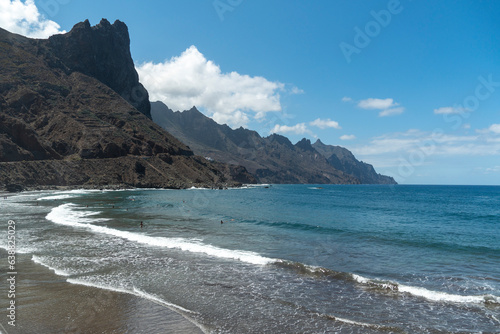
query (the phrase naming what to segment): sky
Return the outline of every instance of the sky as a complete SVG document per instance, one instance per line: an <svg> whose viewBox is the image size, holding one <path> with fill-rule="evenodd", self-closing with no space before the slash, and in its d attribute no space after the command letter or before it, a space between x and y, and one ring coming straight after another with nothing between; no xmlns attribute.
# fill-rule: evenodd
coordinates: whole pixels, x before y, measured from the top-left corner
<svg viewBox="0 0 500 334"><path fill-rule="evenodd" d="M0 0L0 27L29 37L42 38L71 30L73 25L86 19L94 26L104 17L112 23L118 19L127 24L131 39L131 52L141 81L148 90L152 101L160 100L176 111L189 109L193 106L218 122L236 128L241 126L257 131L264 137L276 132L286 136L294 143L303 138L348 148L360 160L372 164L379 173L392 176L401 184L457 184L500 185L500 19L500 0L371 0L315 0L152 0L148 1L108 0Z"/></svg>

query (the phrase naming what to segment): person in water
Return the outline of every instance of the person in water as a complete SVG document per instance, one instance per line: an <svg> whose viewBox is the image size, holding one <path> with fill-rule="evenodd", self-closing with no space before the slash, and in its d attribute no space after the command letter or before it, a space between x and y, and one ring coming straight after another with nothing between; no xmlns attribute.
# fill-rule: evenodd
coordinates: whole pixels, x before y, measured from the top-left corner
<svg viewBox="0 0 500 334"><path fill-rule="evenodd" d="M143 222L141 220L140 224L141 230L143 227Z"/></svg>
<svg viewBox="0 0 500 334"><path fill-rule="evenodd" d="M221 224L223 224L223 221L221 219Z"/></svg>

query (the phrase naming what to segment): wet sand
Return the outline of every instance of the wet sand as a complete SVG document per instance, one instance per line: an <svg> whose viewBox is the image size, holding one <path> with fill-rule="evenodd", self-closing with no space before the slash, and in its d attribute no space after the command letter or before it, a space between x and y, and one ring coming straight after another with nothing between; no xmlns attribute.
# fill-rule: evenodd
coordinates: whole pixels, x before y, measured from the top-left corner
<svg viewBox="0 0 500 334"><path fill-rule="evenodd" d="M31 255L17 254L16 259L16 290L15 294L16 312L15 327L8 325L7 310L10 300L7 295L9 289L7 281L7 252L2 248L3 270L0 277L4 293L0 293L1 316L0 325L0 332L9 334L80 333L172 333L188 334L193 333L203 333L200 329L181 315L163 306L148 300L133 295L67 283L65 278L57 275L47 268L31 261Z"/></svg>

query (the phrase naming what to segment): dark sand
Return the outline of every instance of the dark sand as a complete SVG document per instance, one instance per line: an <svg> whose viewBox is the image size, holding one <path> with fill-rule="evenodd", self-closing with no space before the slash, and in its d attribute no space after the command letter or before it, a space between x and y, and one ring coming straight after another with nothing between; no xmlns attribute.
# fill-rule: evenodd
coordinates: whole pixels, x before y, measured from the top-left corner
<svg viewBox="0 0 500 334"><path fill-rule="evenodd" d="M1 250L3 271L0 276L2 291L0 295L1 314L0 323L0 332L9 334L90 333L179 333L183 334L192 333L203 333L200 329L181 315L163 306L148 300L133 295L67 283L65 278L54 274L51 270L43 266L33 263L30 255L17 254L16 263L17 276L16 289L16 327L8 326L7 309L10 300L7 295L9 289L7 279L7 254L6 250Z"/></svg>

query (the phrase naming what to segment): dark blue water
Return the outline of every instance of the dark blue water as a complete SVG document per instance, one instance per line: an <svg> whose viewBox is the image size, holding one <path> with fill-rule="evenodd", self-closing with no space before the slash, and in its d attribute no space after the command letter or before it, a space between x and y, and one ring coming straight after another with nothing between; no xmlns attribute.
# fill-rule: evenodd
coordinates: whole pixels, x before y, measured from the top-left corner
<svg viewBox="0 0 500 334"><path fill-rule="evenodd" d="M500 187L446 186L339 186L273 185L248 189L212 190L140 190L101 192L30 193L7 199L3 215L27 222L18 234L21 251L32 254L34 261L51 268L70 282L126 292L157 301L194 321L206 332L231 333L500 333Z"/></svg>

